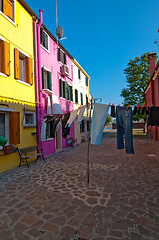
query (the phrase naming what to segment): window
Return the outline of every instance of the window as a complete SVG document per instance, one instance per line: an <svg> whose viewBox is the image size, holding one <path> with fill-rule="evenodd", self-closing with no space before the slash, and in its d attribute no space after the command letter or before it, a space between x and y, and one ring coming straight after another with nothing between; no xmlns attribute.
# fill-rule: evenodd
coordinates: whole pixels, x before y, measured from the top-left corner
<svg viewBox="0 0 159 240"><path fill-rule="evenodd" d="M0 111L0 135L4 137L8 140L7 143L8 144L15 144L15 145L20 143L20 113L18 112L8 112Z"/></svg>
<svg viewBox="0 0 159 240"><path fill-rule="evenodd" d="M17 49L16 47L14 50L14 67L15 79L20 80L27 83L31 85L33 84L33 73L32 58L28 57Z"/></svg>
<svg viewBox="0 0 159 240"><path fill-rule="evenodd" d="M6 133L5 135L5 113L0 113L0 136L1 136L5 137Z"/></svg>
<svg viewBox="0 0 159 240"><path fill-rule="evenodd" d="M81 72L79 68L78 71L78 78L81 79Z"/></svg>
<svg viewBox="0 0 159 240"><path fill-rule="evenodd" d="M89 121L87 121L87 133L89 131L90 127Z"/></svg>
<svg viewBox="0 0 159 240"><path fill-rule="evenodd" d="M78 103L78 91L79 90L75 89L75 103Z"/></svg>
<svg viewBox="0 0 159 240"><path fill-rule="evenodd" d="M89 78L85 77L85 85L88 86L88 79Z"/></svg>
<svg viewBox="0 0 159 240"><path fill-rule="evenodd" d="M24 110L24 127L35 127L35 112Z"/></svg>
<svg viewBox="0 0 159 240"><path fill-rule="evenodd" d="M86 104L88 104L88 96L86 94Z"/></svg>
<svg viewBox="0 0 159 240"><path fill-rule="evenodd" d="M83 105L83 95L84 94L80 93L81 99L81 105Z"/></svg>
<svg viewBox="0 0 159 240"><path fill-rule="evenodd" d="M46 139L53 138L55 138L55 132L54 123L55 122L51 121L47 123L46 130Z"/></svg>
<svg viewBox="0 0 159 240"><path fill-rule="evenodd" d="M70 85L66 82L61 79L59 79L59 83L60 93L60 97L62 97L68 100L73 101L73 97L72 86Z"/></svg>
<svg viewBox="0 0 159 240"><path fill-rule="evenodd" d="M81 133L85 132L85 123L83 119L80 124L80 133Z"/></svg>
<svg viewBox="0 0 159 240"><path fill-rule="evenodd" d="M58 61L59 61L64 64L67 64L66 59L66 55L64 51L61 50L63 49L58 48Z"/></svg>
<svg viewBox="0 0 159 240"><path fill-rule="evenodd" d="M47 89L52 90L51 76L51 72L46 70L43 66L42 69L42 87L43 89Z"/></svg>
<svg viewBox="0 0 159 240"><path fill-rule="evenodd" d="M10 74L10 44L7 42L0 39L0 72L9 76Z"/></svg>
<svg viewBox="0 0 159 240"><path fill-rule="evenodd" d="M7 17L13 21L14 21L14 19L15 15L14 17L15 2L14 0L0 0L0 11L4 13Z"/></svg>
<svg viewBox="0 0 159 240"><path fill-rule="evenodd" d="M40 30L40 40L41 44L45 49L49 50L49 43L48 45L49 37L48 35L43 29L42 27Z"/></svg>

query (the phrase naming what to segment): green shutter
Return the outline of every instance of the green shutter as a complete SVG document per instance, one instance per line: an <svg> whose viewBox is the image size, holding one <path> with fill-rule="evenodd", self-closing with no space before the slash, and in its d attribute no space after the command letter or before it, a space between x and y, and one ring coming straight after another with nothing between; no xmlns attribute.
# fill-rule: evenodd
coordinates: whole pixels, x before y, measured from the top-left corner
<svg viewBox="0 0 159 240"><path fill-rule="evenodd" d="M59 80L59 87L60 97L62 97L62 82L60 78Z"/></svg>
<svg viewBox="0 0 159 240"><path fill-rule="evenodd" d="M42 89L44 89L44 68L42 66L41 70L42 80Z"/></svg>
<svg viewBox="0 0 159 240"><path fill-rule="evenodd" d="M73 95L72 86L70 86L70 100L73 101Z"/></svg>
<svg viewBox="0 0 159 240"><path fill-rule="evenodd" d="M60 48L58 48L58 61L60 61Z"/></svg>
<svg viewBox="0 0 159 240"><path fill-rule="evenodd" d="M44 31L44 46L48 51L48 36Z"/></svg>
<svg viewBox="0 0 159 240"><path fill-rule="evenodd" d="M79 90L75 89L75 103L78 103L78 91Z"/></svg>
<svg viewBox="0 0 159 240"><path fill-rule="evenodd" d="M62 88L63 86L63 92L62 97L65 98L66 98L66 85L65 81L62 81L62 86L63 84Z"/></svg>
<svg viewBox="0 0 159 240"><path fill-rule="evenodd" d="M47 88L50 90L52 90L51 83L51 72L49 71L47 71Z"/></svg>
<svg viewBox="0 0 159 240"><path fill-rule="evenodd" d="M83 105L83 94L81 92L80 96L81 94L81 105Z"/></svg>
<svg viewBox="0 0 159 240"><path fill-rule="evenodd" d="M66 54L64 52L64 64L66 64Z"/></svg>

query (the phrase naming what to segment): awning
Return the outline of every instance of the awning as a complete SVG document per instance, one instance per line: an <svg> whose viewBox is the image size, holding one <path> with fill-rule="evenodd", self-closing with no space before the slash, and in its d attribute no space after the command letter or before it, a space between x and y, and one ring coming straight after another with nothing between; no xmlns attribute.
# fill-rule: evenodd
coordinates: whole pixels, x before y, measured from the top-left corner
<svg viewBox="0 0 159 240"><path fill-rule="evenodd" d="M57 96L53 94L52 95L52 101L53 111L53 115L58 114L63 114L62 108L61 107Z"/></svg>

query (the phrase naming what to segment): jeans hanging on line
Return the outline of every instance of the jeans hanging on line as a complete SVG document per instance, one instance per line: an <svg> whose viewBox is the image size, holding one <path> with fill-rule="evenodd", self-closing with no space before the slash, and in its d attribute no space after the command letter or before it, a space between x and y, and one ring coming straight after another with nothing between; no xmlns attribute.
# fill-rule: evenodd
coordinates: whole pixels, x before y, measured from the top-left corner
<svg viewBox="0 0 159 240"><path fill-rule="evenodd" d="M134 154L133 141L132 131L133 123L133 117L132 110L131 108L121 107L117 107L116 110L116 115L117 133L117 148L120 149L124 149L123 133L124 135L125 133L125 145L126 153L130 154Z"/></svg>

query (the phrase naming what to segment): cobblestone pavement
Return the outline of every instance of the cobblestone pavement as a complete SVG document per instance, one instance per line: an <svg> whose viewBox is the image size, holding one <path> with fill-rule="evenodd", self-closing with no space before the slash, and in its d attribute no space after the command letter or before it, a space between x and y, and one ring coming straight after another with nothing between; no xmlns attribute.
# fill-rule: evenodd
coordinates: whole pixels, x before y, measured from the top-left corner
<svg viewBox="0 0 159 240"><path fill-rule="evenodd" d="M108 138L108 134L104 134L102 145L90 147L90 186L87 185L87 143L83 143L76 147L59 152L46 158L46 164L40 161L31 163L29 169L24 165L20 168L16 168L4 173L0 174L0 240L88 240L159 240L159 142L153 140L147 137L134 137L134 143L135 155L126 154L124 150L116 150L116 137Z"/></svg>

